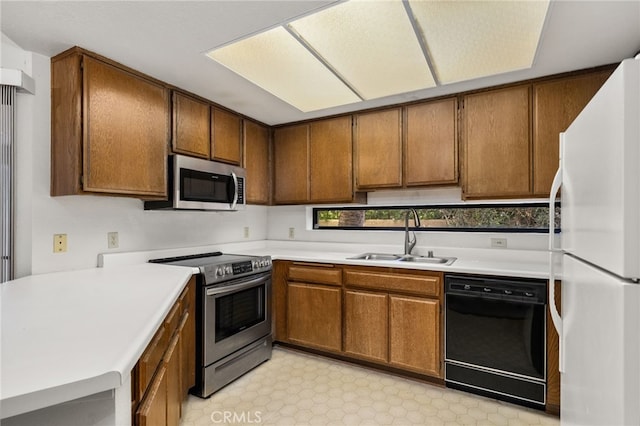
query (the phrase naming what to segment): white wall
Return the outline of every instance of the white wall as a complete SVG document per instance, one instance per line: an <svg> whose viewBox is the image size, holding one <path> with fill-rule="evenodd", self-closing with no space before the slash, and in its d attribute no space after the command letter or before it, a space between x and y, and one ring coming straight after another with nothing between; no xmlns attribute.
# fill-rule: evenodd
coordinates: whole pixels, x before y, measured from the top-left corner
<svg viewBox="0 0 640 426"><path fill-rule="evenodd" d="M99 252L128 251L195 246L266 239L267 207L250 206L243 212L202 212L144 211L142 201L128 198L96 196L75 196L53 197L49 195L50 177L50 58L34 53L29 53L32 63L32 76L36 82L36 95L18 94L16 118L16 277L48 272L96 267ZM53 254L53 236L57 233L66 233L68 240L68 252ZM107 246L107 232L119 232L119 248L110 250ZM244 227L249 227L249 238L244 238ZM3 35L3 47L11 42Z"/></svg>

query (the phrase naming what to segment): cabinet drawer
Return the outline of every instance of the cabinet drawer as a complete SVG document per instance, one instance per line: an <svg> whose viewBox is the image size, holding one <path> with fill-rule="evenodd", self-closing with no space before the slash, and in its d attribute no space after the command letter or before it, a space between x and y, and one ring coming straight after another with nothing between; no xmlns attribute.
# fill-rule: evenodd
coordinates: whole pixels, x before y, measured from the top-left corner
<svg viewBox="0 0 640 426"><path fill-rule="evenodd" d="M167 420L166 409L167 386L166 373L166 367L163 365L158 372L153 383L148 393L141 403L136 413L136 421L139 426L151 426L166 425Z"/></svg>
<svg viewBox="0 0 640 426"><path fill-rule="evenodd" d="M165 319L164 324L165 329L167 334L169 338L174 332L178 326L182 312L182 305L179 300L173 305L173 307Z"/></svg>
<svg viewBox="0 0 640 426"><path fill-rule="evenodd" d="M342 270L331 266L325 267L319 266L293 265L289 268L289 272L288 274L289 280L294 281L317 283L340 286L342 282Z"/></svg>
<svg viewBox="0 0 640 426"><path fill-rule="evenodd" d="M147 346L138 363L137 374L138 395L142 398L155 372L163 358L163 356L167 348L169 336L165 327L161 326L149 345Z"/></svg>
<svg viewBox="0 0 640 426"><path fill-rule="evenodd" d="M440 295L441 280L440 276L436 276L407 274L383 273L375 271L371 272L356 270L345 270L345 285L367 289L384 290L388 291L401 292L424 296L434 296L436 297Z"/></svg>

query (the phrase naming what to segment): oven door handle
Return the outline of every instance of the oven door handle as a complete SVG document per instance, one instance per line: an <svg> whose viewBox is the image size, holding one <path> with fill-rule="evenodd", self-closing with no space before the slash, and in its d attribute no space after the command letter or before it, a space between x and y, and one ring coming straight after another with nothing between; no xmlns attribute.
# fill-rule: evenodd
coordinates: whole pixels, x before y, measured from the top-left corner
<svg viewBox="0 0 640 426"><path fill-rule="evenodd" d="M220 287L211 287L206 290L206 296L212 296L230 293L249 288L253 287L261 282L268 280L268 277L262 277L254 278L252 280L232 285Z"/></svg>

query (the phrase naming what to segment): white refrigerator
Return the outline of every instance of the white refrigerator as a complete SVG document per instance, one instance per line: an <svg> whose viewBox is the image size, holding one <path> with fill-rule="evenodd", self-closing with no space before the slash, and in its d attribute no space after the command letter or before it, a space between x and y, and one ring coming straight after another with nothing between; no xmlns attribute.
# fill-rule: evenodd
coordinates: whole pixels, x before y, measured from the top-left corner
<svg viewBox="0 0 640 426"><path fill-rule="evenodd" d="M554 263L562 263L561 315L557 312L553 297L553 286L549 286L549 301L553 322L560 335L561 425L640 425L640 283L640 142L640 57L624 60L571 125L560 137L560 166L551 190L550 205L550 219L557 192L561 187L561 235L555 240L550 229L550 271L552 279L556 271Z"/></svg>

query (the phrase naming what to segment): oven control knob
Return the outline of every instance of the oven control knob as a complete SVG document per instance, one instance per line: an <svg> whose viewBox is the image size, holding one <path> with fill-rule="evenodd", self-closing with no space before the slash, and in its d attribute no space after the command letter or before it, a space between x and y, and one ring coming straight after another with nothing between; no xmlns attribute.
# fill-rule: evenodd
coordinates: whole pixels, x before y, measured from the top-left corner
<svg viewBox="0 0 640 426"><path fill-rule="evenodd" d="M529 297L533 297L534 295L533 293L529 292L525 292L525 294L524 292L525 296Z"/></svg>
<svg viewBox="0 0 640 426"><path fill-rule="evenodd" d="M492 292L492 289L488 287L484 287L483 290L485 292Z"/></svg>
<svg viewBox="0 0 640 426"><path fill-rule="evenodd" d="M228 266L225 266L224 270L225 274L232 274L233 271L231 266L227 265Z"/></svg>
<svg viewBox="0 0 640 426"><path fill-rule="evenodd" d="M217 268L216 269L216 275L218 276L222 276L224 275L224 271L223 268L219 267Z"/></svg>
<svg viewBox="0 0 640 426"><path fill-rule="evenodd" d="M261 260L260 263L260 267L264 267L266 264L267 263L263 260Z"/></svg>
<svg viewBox="0 0 640 426"><path fill-rule="evenodd" d="M471 290L471 286L467 284L464 285L464 290Z"/></svg>
<svg viewBox="0 0 640 426"><path fill-rule="evenodd" d="M512 293L512 291L510 290L504 290L504 294L509 295L513 294Z"/></svg>

